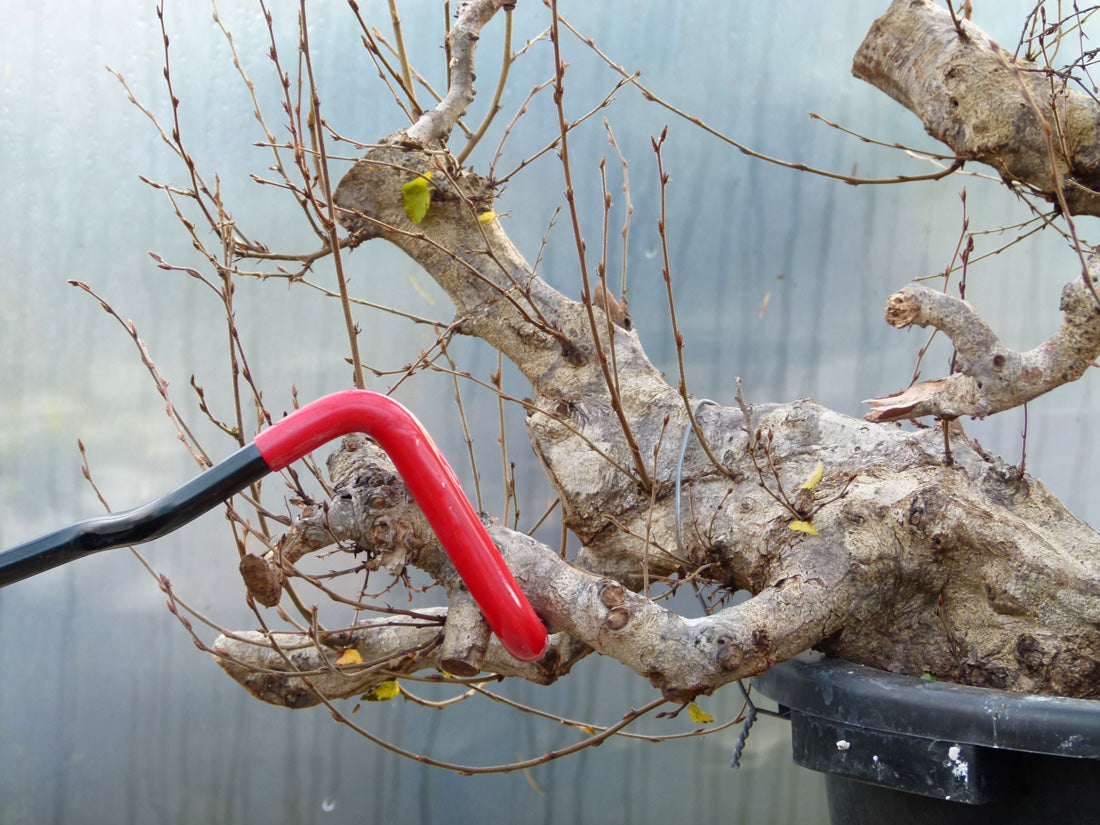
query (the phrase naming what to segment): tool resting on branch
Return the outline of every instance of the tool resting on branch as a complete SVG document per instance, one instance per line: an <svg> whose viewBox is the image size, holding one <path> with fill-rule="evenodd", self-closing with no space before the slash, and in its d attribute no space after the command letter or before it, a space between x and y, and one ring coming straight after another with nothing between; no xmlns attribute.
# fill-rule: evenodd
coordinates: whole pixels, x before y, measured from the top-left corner
<svg viewBox="0 0 1100 825"><path fill-rule="evenodd" d="M242 633L221 636L216 647L226 671L265 701L299 708L327 697L351 696L395 674L441 668L463 676L484 671L548 684L591 652L616 658L672 698L686 701L814 647L869 666L999 688L1082 697L1100 697L1100 536L1057 501L1039 481L983 452L960 433L879 423L914 416L984 415L1013 406L1080 375L1098 352L1097 303L1084 282L1066 288L1064 328L1045 346L1021 355L1004 346L968 305L916 287L891 298L891 323L934 325L956 340L959 373L874 404L873 421L853 419L808 402L695 406L649 362L637 332L603 311L608 302L573 300L538 278L491 214L495 193L490 182L458 166L441 144L462 110L451 95L435 111L371 149L343 178L334 196L341 223L355 243L390 241L418 263L451 298L459 331L483 339L513 362L531 384L531 397L523 401L531 446L562 502L564 522L583 546L569 561L531 537L492 523L489 532L552 637L543 659L526 665L511 658L489 635L424 520L385 456L362 438L349 438L328 462L335 495L298 518L266 561L275 576L285 575L307 553L338 545L396 573L411 565L428 572L447 592L449 608L368 622L330 636ZM1050 103L1049 81L1029 74L966 20L958 24L929 2L898 1L875 26L856 59L856 71L913 110L961 157L993 164L1006 179L1042 192L1053 179L1073 212L1096 214L1093 161L1100 149L1078 113L1094 105L1069 92ZM752 595L700 617L683 617L647 597L646 586L658 579ZM431 206L415 224L403 206L403 187L430 172ZM1064 154L1051 174L1042 118L1067 125ZM356 647L364 664L338 667L337 658L348 647ZM997 93L993 109L980 102Z"/></svg>

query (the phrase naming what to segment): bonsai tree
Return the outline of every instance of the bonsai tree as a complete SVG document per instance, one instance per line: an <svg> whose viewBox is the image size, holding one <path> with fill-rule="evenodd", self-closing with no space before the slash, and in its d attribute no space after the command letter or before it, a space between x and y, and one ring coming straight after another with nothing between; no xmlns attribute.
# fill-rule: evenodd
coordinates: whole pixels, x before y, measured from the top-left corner
<svg viewBox="0 0 1100 825"><path fill-rule="evenodd" d="M654 686L655 700L576 745L594 745L658 706L678 707L812 648L888 670L1008 690L1085 697L1100 696L1100 537L1024 470L985 452L960 424L1012 409L1083 375L1100 352L1100 268L1079 233L1079 217L1099 214L1100 106L1088 75L1092 51L1064 66L1054 64L1058 43L1073 41L1083 20L1048 21L1040 3L1015 50L994 43L964 9L923 0L894 0L854 56L853 73L917 115L946 154L921 154L931 172L894 178L892 184L993 169L1008 191L1076 249L1080 267L1064 276L1061 326L1038 348L1014 352L972 306L945 288L900 284L885 308L889 325L926 327L948 337L955 351L949 373L872 400L862 420L804 401L764 403L739 390L726 404L694 397L685 378L684 330L675 312L676 283L666 244L664 133L652 141L660 177L662 272L680 369L667 377L653 365L630 315L628 280L609 271L610 170L602 163L603 243L586 239L578 209L570 135L612 99L579 116L569 109L563 42L580 40L620 76L614 92L634 93L751 156L850 184L883 183L765 157L659 97L548 4L544 32L517 50L512 41L513 2L468 0L453 7L446 36L447 86L435 93L406 50L396 8L390 35L383 36L350 4L368 54L408 120L379 113L380 140L361 142L333 131L313 76L306 3L299 9L299 54L283 55L267 15L285 122L277 130L255 109L274 158L272 183L291 194L318 240L315 252L284 250L249 236L185 148L178 125L157 125L188 170L189 186L164 188L206 262L205 271L161 262L199 278L221 295L232 334L234 283L244 278L279 278L298 290L323 289L338 300L353 386L365 388L373 368L360 350L356 312L387 312L348 286L362 247L390 242L418 264L451 299L455 313L426 351L411 354L397 386L425 371L451 376L460 416L464 391L475 388L498 396L506 490L514 490L517 452L504 437L505 420L520 420L556 500L533 530L518 530L514 497L484 517L493 541L551 636L546 652L534 663L515 660L495 639L387 455L363 436L346 437L321 469L311 462L229 506L245 589L261 630L224 630L212 644L194 634L228 675L265 702L296 708L324 703L351 726L337 699L393 696L406 678L444 678L464 687L503 677L550 684L588 655L611 656ZM488 134L507 140L527 103L509 124L497 115L509 68L539 41L552 58L550 79L531 93L552 95L558 126L535 152L558 155L565 198L561 220L569 229L548 239L576 256L576 282L567 290L554 289L539 275L539 250L520 251L509 238L508 174L467 162ZM242 444L282 414L265 405L239 338L232 336L237 420L220 426ZM451 345L460 335L481 339L518 370L528 386L522 393L505 391L501 366L487 379L467 372ZM490 25L506 29L503 68L479 123L468 114L478 95L479 36ZM706 610L689 618L666 605L667 596L682 589L698 591ZM394 608L394 588L443 593L434 607ZM318 287L309 276L331 263L336 288ZM190 628L185 605L163 579L174 612ZM954 266L965 273L970 248L965 229ZM355 162L338 160L336 146L355 146Z"/></svg>

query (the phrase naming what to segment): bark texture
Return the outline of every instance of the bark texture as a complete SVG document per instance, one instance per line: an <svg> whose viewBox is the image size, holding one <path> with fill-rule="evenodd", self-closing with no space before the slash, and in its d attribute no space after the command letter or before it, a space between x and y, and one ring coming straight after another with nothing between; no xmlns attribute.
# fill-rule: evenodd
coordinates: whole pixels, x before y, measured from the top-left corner
<svg viewBox="0 0 1100 825"><path fill-rule="evenodd" d="M928 0L894 0L885 15L874 23L853 60L853 74L879 88L921 118L929 134L947 144L961 160L977 160L993 167L1011 187L1022 186L1073 214L1100 215L1100 103L1068 85L1068 80L1050 69L1007 53L970 20L953 20L949 11ZM1090 256L1079 281L1066 286L1061 296L1062 326L1050 339L1027 353L1006 347L970 304L912 285L889 297L886 321L897 328L915 325L937 328L951 339L957 351L956 372L945 378L920 383L892 395L867 401L873 408L867 420L882 422L929 416L951 419L966 415L980 418L1021 405L1065 383L1079 379L1100 353L1100 263Z"/></svg>
<svg viewBox="0 0 1100 825"><path fill-rule="evenodd" d="M810 402L699 407L695 418L710 455L692 438L678 473L681 439L691 426L686 402L648 360L637 335L593 307L559 293L537 277L498 223L477 220L493 206L490 183L456 166L449 155L399 132L372 150L347 173L335 194L343 225L358 242L388 240L418 262L451 297L460 331L485 340L515 363L532 385L525 403L530 443L562 501L565 522L584 546L570 561L525 535L491 523L490 533L552 637L546 656L530 665L515 661L488 635L425 522L386 457L361 438L348 438L328 463L336 495L297 520L254 578L269 592L303 554L336 544L395 571L415 565L443 584L451 607L373 621L333 636L238 633L218 639L219 659L230 674L263 700L295 707L317 702L317 695L350 696L394 674L439 668L463 675L482 671L547 683L566 672L592 651L624 662L669 697L684 700L765 669L812 646L876 668L1020 691L1100 698L1100 536L1063 507L1041 484L952 433L948 457L939 429L908 430L840 415ZM903 0L875 25L856 62L881 75L883 88L908 107L933 112L928 122L963 154L993 162L1007 176L1039 186L1044 175L1041 147L1026 140L1039 127L1018 96L997 115L977 102L985 94L1012 95L1022 81L1005 56L970 27L962 39L929 3ZM1004 348L967 305L914 287L894 297L897 324L932 323L956 337L964 370L945 381L944 400L926 410L936 415L987 414L996 406L990 391L975 382L1053 385L1068 368L1049 361L1060 348L1077 364L1096 355L1096 308L1089 291L1079 284L1080 317L1041 350L1019 356ZM655 578L702 583L753 597L701 617L681 617L639 591ZM424 221L413 225L402 208L402 185L430 170L434 197ZM1092 169L1066 157L1065 195L1084 210ZM895 398L878 419L921 414L923 399ZM1069 96L1057 99L1060 122L1076 123ZM337 658L352 645L365 664L338 665ZM620 409L615 411L604 371L609 358ZM647 457L649 484L635 471L635 455ZM971 100L959 84L986 76ZM803 485L821 463L821 482Z"/></svg>
<svg viewBox="0 0 1100 825"><path fill-rule="evenodd" d="M589 325L586 307L555 291L535 276L496 222L485 227L475 219L492 196L485 182L397 139L360 160L336 194L350 231L394 242L421 264L451 296L464 331L483 337L510 357L532 382L527 422L533 447L565 505L566 523L586 545L571 563L528 537L494 526L493 536L534 607L555 635L550 653L532 667L513 662L493 641L478 667L548 682L590 650L621 660L672 698L686 698L754 674L811 646L886 669L1017 690L1081 696L1100 695L1100 542L1092 530L1069 513L1037 482L954 437L948 464L938 430L909 431L845 417L810 403L700 408L697 420L721 470L693 442L683 463L682 540L676 537L675 487L679 440L689 424L683 401L646 359L636 333L604 322ZM296 524L286 540L282 564L306 550L339 541L391 564L417 564L455 590L432 534L383 456L352 440L332 460L336 499ZM748 602L699 618L680 617L638 593L644 570L652 577L689 578L755 594ZM619 395L643 455L654 455L654 490L644 490L631 470L629 447L611 406L594 345L597 335L618 364ZM414 227L403 213L400 185L432 167L441 187L426 220ZM280 656L255 640L225 638L217 649L235 662L260 660L278 672ZM394 653L422 646L425 633L448 634L444 627L386 628ZM329 668L348 639L330 647L295 639L311 670ZM368 682L404 668L439 667L439 658L421 654L378 669ZM366 626L356 638L365 662L385 659L373 629ZM271 701L284 701L267 672L254 692ZM304 701L299 677L286 677L286 705ZM812 491L798 489L821 460L824 478ZM811 521L817 536L791 530L794 521ZM341 696L363 689L359 679Z"/></svg>
<svg viewBox="0 0 1100 825"><path fill-rule="evenodd" d="M929 0L894 0L885 15L875 22L854 58L853 75L874 85L921 118L928 133L947 144L961 159L979 161L994 167L1006 182L1025 186L1056 203L1059 189L1071 214L1100 216L1100 105L1096 100L1068 86L1065 80L1035 62L1015 58L970 21L959 21L965 33L960 35L948 11Z"/></svg>
<svg viewBox="0 0 1100 825"><path fill-rule="evenodd" d="M481 30L504 4L504 0L464 0L459 5L456 18L448 33L447 38L451 54L450 67L453 79L446 96L435 108L424 113L408 131L409 138L424 145L446 140L453 126L476 97L474 87L476 46Z"/></svg>
<svg viewBox="0 0 1100 825"><path fill-rule="evenodd" d="M1088 261L1088 282L1074 281L1063 289L1060 305L1064 321L1055 335L1032 350L1020 353L1004 345L978 313L966 302L918 285L907 286L889 298L886 311L886 321L897 328L912 326L933 327L947 334L956 348L956 372L944 379L918 383L894 395L866 401L873 409L866 419L881 422L930 416L946 419L968 416L979 418L1019 406L1068 382L1081 378L1100 354L1100 302L1095 291L1100 279L1100 258L1092 255Z"/></svg>

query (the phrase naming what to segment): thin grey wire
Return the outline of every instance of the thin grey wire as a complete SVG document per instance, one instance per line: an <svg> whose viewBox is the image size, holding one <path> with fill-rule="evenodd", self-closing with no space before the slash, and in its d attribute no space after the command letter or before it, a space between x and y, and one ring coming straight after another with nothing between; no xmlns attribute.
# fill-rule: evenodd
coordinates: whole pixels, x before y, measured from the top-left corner
<svg viewBox="0 0 1100 825"><path fill-rule="evenodd" d="M756 720L758 710L742 680L738 680L737 684L740 688L746 704L746 716L732 753L730 767L738 769L741 765L741 758L751 729Z"/></svg>
<svg viewBox="0 0 1100 825"><path fill-rule="evenodd" d="M691 425L691 419L695 418L700 408L706 405L719 406L717 402L709 399L699 399L692 407L691 417L685 429L678 460L675 483L675 500L676 534L677 548L683 558L681 494L683 465L689 441L694 429Z"/></svg>
<svg viewBox="0 0 1100 825"><path fill-rule="evenodd" d="M684 432L677 464L675 483L675 500L676 538L678 550L683 557L682 524L682 474L687 448L694 429L689 421ZM742 680L738 680L737 684L741 691L746 704L746 716L732 754L731 767L739 768L748 737L759 712L770 713L757 708L752 700L747 687ZM700 409L707 405L720 406L712 399L700 399L692 407L691 416L693 420ZM700 592L699 595L700 601L705 611L708 608Z"/></svg>

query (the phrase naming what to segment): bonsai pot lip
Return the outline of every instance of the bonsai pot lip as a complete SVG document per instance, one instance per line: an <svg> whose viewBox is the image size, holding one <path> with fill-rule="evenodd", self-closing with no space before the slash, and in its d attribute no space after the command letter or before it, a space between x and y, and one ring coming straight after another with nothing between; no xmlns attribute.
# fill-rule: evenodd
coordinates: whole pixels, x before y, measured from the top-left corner
<svg viewBox="0 0 1100 825"><path fill-rule="evenodd" d="M1071 757L1100 759L1100 700L1022 694L921 679L883 671L811 652L783 663L752 679L755 688L782 706L806 714L875 730L1016 751Z"/></svg>

